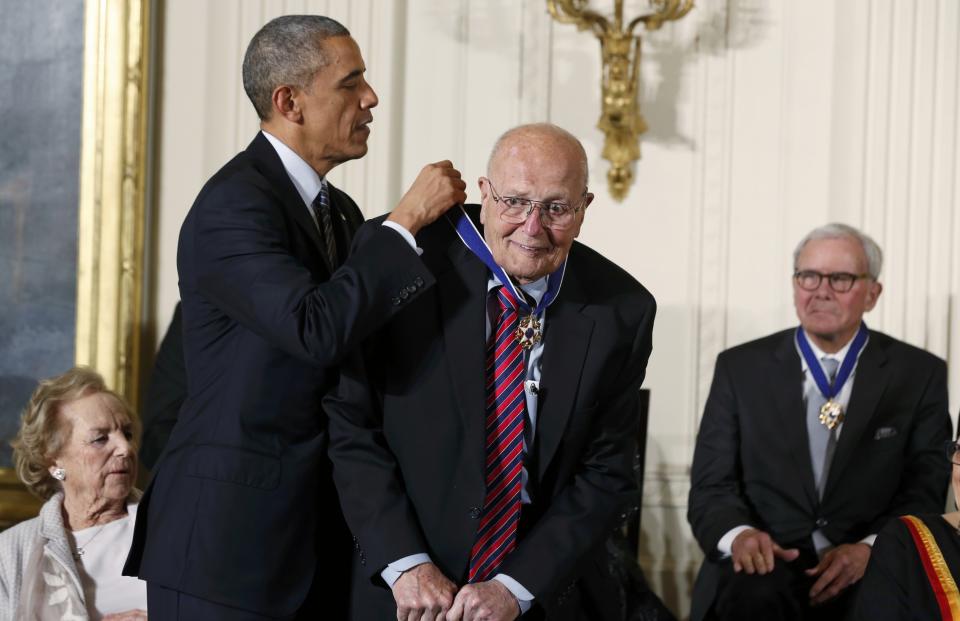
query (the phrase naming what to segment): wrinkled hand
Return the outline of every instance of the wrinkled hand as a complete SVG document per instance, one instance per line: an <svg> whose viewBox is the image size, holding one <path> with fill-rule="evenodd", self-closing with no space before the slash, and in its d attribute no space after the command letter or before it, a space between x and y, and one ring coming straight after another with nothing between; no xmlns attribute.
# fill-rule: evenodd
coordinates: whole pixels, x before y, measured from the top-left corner
<svg viewBox="0 0 960 621"><path fill-rule="evenodd" d="M837 596L846 588L860 580L863 576L873 548L864 543L842 544L827 552L816 566L804 572L809 576L819 576L810 591L809 595L811 604L819 605Z"/></svg>
<svg viewBox="0 0 960 621"><path fill-rule="evenodd" d="M765 532L756 529L750 528L737 535L732 544L732 558L735 572L745 571L748 575L756 573L762 575L773 571L776 557L788 562L795 560L799 555L799 550L794 548L788 549L783 549Z"/></svg>
<svg viewBox="0 0 960 621"><path fill-rule="evenodd" d="M444 160L424 167L388 219L403 226L414 235L423 227L437 219L452 206L466 201L466 185L459 172L450 161Z"/></svg>
<svg viewBox="0 0 960 621"><path fill-rule="evenodd" d="M139 609L116 613L106 615L103 617L103 621L148 621L147 611Z"/></svg>
<svg viewBox="0 0 960 621"><path fill-rule="evenodd" d="M452 607L446 616L446 621L510 621L519 617L520 609L516 598L504 584L494 579L486 582L464 585L457 594Z"/></svg>
<svg viewBox="0 0 960 621"><path fill-rule="evenodd" d="M397 621L429 621L442 620L452 604L457 589L455 584L446 578L434 563L423 563L406 571L397 579L392 588L393 595L397 605Z"/></svg>

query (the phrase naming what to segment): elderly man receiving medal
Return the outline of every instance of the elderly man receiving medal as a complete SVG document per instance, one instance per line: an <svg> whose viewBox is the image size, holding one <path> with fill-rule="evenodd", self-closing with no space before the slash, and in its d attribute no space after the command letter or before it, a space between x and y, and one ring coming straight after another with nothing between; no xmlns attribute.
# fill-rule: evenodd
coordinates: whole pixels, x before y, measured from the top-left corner
<svg viewBox="0 0 960 621"><path fill-rule="evenodd" d="M695 584L691 619L844 619L850 612L857 581L863 576L876 534L887 521L905 513L942 513L949 472L939 450L950 437L945 363L929 353L867 328L862 316L874 308L882 291L879 277L883 253L872 239L848 225L832 224L815 229L801 241L794 253L793 298L800 326L725 351L719 355L694 452L688 519L707 557Z"/></svg>
<svg viewBox="0 0 960 621"><path fill-rule="evenodd" d="M455 211L417 234L423 260L436 279L436 287L413 302L364 345L364 352L342 370L339 389L325 404L330 418L330 454L343 509L356 542L351 619L446 619L450 621L524 619L599 619L595 601L582 593L584 572L600 576L606 538L637 491L632 466L635 451L639 388L650 352L655 306L652 296L632 277L590 248L575 242L592 196L587 190L587 161L581 144L556 125L538 124L514 128L498 140L479 184L482 204Z"/></svg>

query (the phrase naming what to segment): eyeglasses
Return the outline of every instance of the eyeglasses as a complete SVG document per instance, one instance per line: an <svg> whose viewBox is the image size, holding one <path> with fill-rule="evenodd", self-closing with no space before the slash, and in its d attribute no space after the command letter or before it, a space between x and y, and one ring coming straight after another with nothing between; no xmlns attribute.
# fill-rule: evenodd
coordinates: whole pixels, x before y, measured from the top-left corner
<svg viewBox="0 0 960 621"><path fill-rule="evenodd" d="M490 186L492 198L498 204L500 218L505 222L512 224L520 224L526 221L534 208L539 210L540 221L543 226L555 230L562 230L570 228L574 222L576 212L582 209L587 193L585 188L579 205L575 207L563 202L555 201L542 201L519 197L499 195L489 178L483 178Z"/></svg>
<svg viewBox="0 0 960 621"><path fill-rule="evenodd" d="M960 442L950 440L944 444L944 448L948 461L956 465L960 465Z"/></svg>
<svg viewBox="0 0 960 621"><path fill-rule="evenodd" d="M835 272L827 274L812 270L798 270L794 272L793 277L800 288L809 291L814 291L819 288L823 279L826 278L830 287L834 292L843 293L850 291L857 280L873 278L868 274L855 274L844 272Z"/></svg>

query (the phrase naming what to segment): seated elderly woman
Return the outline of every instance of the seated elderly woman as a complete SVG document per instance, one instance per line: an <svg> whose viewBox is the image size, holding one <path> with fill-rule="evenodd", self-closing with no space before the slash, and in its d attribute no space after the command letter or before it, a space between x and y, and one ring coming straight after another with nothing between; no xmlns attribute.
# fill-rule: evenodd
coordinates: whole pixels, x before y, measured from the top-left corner
<svg viewBox="0 0 960 621"><path fill-rule="evenodd" d="M24 410L18 435L12 444L17 475L32 492L46 500L37 517L0 533L0 619L37 620L58 619L146 619L146 583L120 574L130 546L139 491L135 490L137 421L123 399L106 387L100 374L79 366L59 376L41 381Z"/></svg>
<svg viewBox="0 0 960 621"><path fill-rule="evenodd" d="M960 510L941 515L906 516L891 520L881 529L873 547L873 551L857 596L855 619L867 621L909 621L960 620L960 593L956 584L960 577ZM951 481L955 498L960 498L960 443L950 441L945 448L946 457L953 463Z"/></svg>

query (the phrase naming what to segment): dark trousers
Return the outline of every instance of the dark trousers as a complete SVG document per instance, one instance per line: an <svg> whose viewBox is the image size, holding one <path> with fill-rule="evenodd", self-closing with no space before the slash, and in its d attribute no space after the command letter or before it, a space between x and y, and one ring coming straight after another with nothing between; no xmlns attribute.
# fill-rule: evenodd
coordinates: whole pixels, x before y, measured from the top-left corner
<svg viewBox="0 0 960 621"><path fill-rule="evenodd" d="M731 561L722 562L716 598L713 605L713 618L719 621L739 621L753 619L792 621L844 621L852 612L857 584L851 585L835 598L819 606L809 606L809 592L816 579L805 575L804 570L816 566L818 559L813 551L802 551L799 558L789 563L776 559L774 571L764 575L749 575L744 572L735 573Z"/></svg>
<svg viewBox="0 0 960 621"><path fill-rule="evenodd" d="M193 596L186 593L165 588L148 582L147 587L148 613L151 620L172 621L313 621L322 619L336 621L347 619L346 602L328 600L324 606L316 581L304 604L298 612L290 616L265 616L249 611L231 607Z"/></svg>
<svg viewBox="0 0 960 621"><path fill-rule="evenodd" d="M212 621L265 621L279 619L279 617L267 617L252 612L230 607L195 597L189 594L165 588L148 582L147 588L148 614L151 619L160 619L166 621L179 621L198 620L202 619Z"/></svg>

